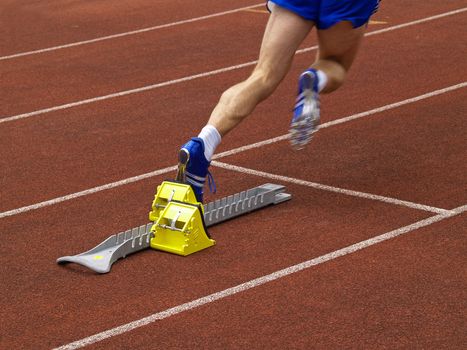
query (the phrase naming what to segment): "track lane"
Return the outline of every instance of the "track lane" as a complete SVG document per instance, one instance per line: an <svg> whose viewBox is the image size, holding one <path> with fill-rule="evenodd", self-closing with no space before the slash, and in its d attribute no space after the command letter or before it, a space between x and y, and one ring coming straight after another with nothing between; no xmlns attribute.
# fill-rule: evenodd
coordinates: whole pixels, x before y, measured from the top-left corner
<svg viewBox="0 0 467 350"><path fill-rule="evenodd" d="M230 16L237 26L225 26L226 18L222 17L215 18L199 23L194 23L140 34L136 36L107 41L85 46L3 61L1 67L0 85L6 87L4 97L6 103L0 107L0 116L5 117L29 112L58 105L137 88L183 77L255 59L260 46L262 31L268 17L248 12L243 12Z"/></svg>
<svg viewBox="0 0 467 350"><path fill-rule="evenodd" d="M154 1L141 0L123 1L112 1L104 0L89 2L62 1L42 2L33 3L20 0L8 0L3 2L3 10L0 14L0 21L5 24L6 35L0 44L0 56L9 55L32 50L42 49L56 45L61 45L140 29L206 15L260 3L246 0L230 1L221 1L205 0L202 7L197 1L176 0L166 1L162 0Z"/></svg>
<svg viewBox="0 0 467 350"><path fill-rule="evenodd" d="M309 148L302 152L295 153L293 157L287 156L288 142L284 141L247 152L222 158L223 162L267 172L338 187L396 198L446 209L450 209L458 206L466 201L467 165L463 160L467 158L467 153L464 123L467 110L467 103L464 98L467 87L459 90L374 115L371 120L361 119L321 130L316 135ZM215 169L211 172L215 175Z"/></svg>
<svg viewBox="0 0 467 350"><path fill-rule="evenodd" d="M466 287L464 267L466 214L409 233L353 254L348 255L218 301L153 323L149 325L86 347L90 349L126 349L145 349L149 344L166 349L176 349L182 347L243 349L286 348L302 349L317 348L437 348L462 349L467 339L464 331Z"/></svg>

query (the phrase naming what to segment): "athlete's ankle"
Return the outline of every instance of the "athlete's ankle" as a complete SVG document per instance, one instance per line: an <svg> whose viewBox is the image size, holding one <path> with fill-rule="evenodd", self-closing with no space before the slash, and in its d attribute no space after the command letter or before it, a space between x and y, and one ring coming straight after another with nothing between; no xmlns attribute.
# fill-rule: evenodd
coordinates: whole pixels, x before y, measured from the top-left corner
<svg viewBox="0 0 467 350"><path fill-rule="evenodd" d="M329 80L328 75L322 70L315 68L309 68L303 73L312 72L316 80L315 92L320 93L327 87Z"/></svg>
<svg viewBox="0 0 467 350"><path fill-rule="evenodd" d="M207 160L210 162L217 146L221 143L221 136L217 129L212 125L208 124L203 128L198 136L200 138L203 140L205 149L204 148L204 153Z"/></svg>
<svg viewBox="0 0 467 350"><path fill-rule="evenodd" d="M315 70L316 72L317 77L318 81L318 93L322 92L325 89L328 82L328 77L327 75L324 71L320 70Z"/></svg>

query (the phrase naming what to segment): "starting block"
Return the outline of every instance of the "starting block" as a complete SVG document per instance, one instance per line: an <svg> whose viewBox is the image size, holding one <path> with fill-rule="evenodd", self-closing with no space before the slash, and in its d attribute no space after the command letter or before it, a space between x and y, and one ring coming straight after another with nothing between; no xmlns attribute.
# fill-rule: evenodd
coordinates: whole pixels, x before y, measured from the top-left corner
<svg viewBox="0 0 467 350"><path fill-rule="evenodd" d="M114 262L129 255L145 249L151 248L185 256L212 246L216 243L208 233L207 228L216 224L273 204L278 204L291 199L291 195L284 192L285 186L270 184L265 184L215 201L205 205L197 201L194 193L190 185L184 183L169 181L164 181L158 188L149 215L150 223L113 235L94 248L79 255L59 257L56 263L63 264L71 262L85 266L98 273L105 273L109 272Z"/></svg>
<svg viewBox="0 0 467 350"><path fill-rule="evenodd" d="M164 181L158 188L152 207L153 210L149 213L149 219L155 222L151 228L152 238L150 244L152 248L169 252L176 254L185 256L200 250L213 246L216 242L209 236L204 220L204 208L202 203L197 202L195 195L190 185L186 184L168 181Z"/></svg>

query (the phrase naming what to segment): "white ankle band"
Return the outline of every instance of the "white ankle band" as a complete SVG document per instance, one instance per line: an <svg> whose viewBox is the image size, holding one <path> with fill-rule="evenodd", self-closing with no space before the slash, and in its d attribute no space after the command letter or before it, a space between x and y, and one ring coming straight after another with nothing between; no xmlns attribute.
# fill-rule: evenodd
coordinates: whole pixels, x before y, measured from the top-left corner
<svg viewBox="0 0 467 350"><path fill-rule="evenodd" d="M217 130L214 126L208 124L203 128L198 136L199 138L203 139L204 143L205 149L204 153L207 160L210 162L217 146L220 144L221 140L221 136Z"/></svg>
<svg viewBox="0 0 467 350"><path fill-rule="evenodd" d="M318 92L320 92L326 87L328 80L327 74L320 70L317 70L316 72L318 79Z"/></svg>

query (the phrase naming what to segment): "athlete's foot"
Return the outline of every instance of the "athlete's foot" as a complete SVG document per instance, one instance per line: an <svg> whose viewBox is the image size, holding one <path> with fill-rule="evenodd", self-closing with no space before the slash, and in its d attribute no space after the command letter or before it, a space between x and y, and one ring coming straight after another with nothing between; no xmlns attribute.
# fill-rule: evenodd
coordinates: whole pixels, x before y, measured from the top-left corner
<svg viewBox="0 0 467 350"><path fill-rule="evenodd" d="M208 170L210 163L206 158L204 154L204 141L200 138L193 138L181 147L179 154L179 167L177 177L177 181L181 181L190 184L194 191L197 199L199 202L203 202L203 189L207 178L209 178L210 186L211 184L212 177Z"/></svg>
<svg viewBox="0 0 467 350"><path fill-rule="evenodd" d="M318 88L318 78L315 70L310 69L301 74L299 81L299 92L297 98L289 133L290 133L290 142L295 149L303 149L305 146L311 139L314 133L318 130L320 115L320 108Z"/></svg>

